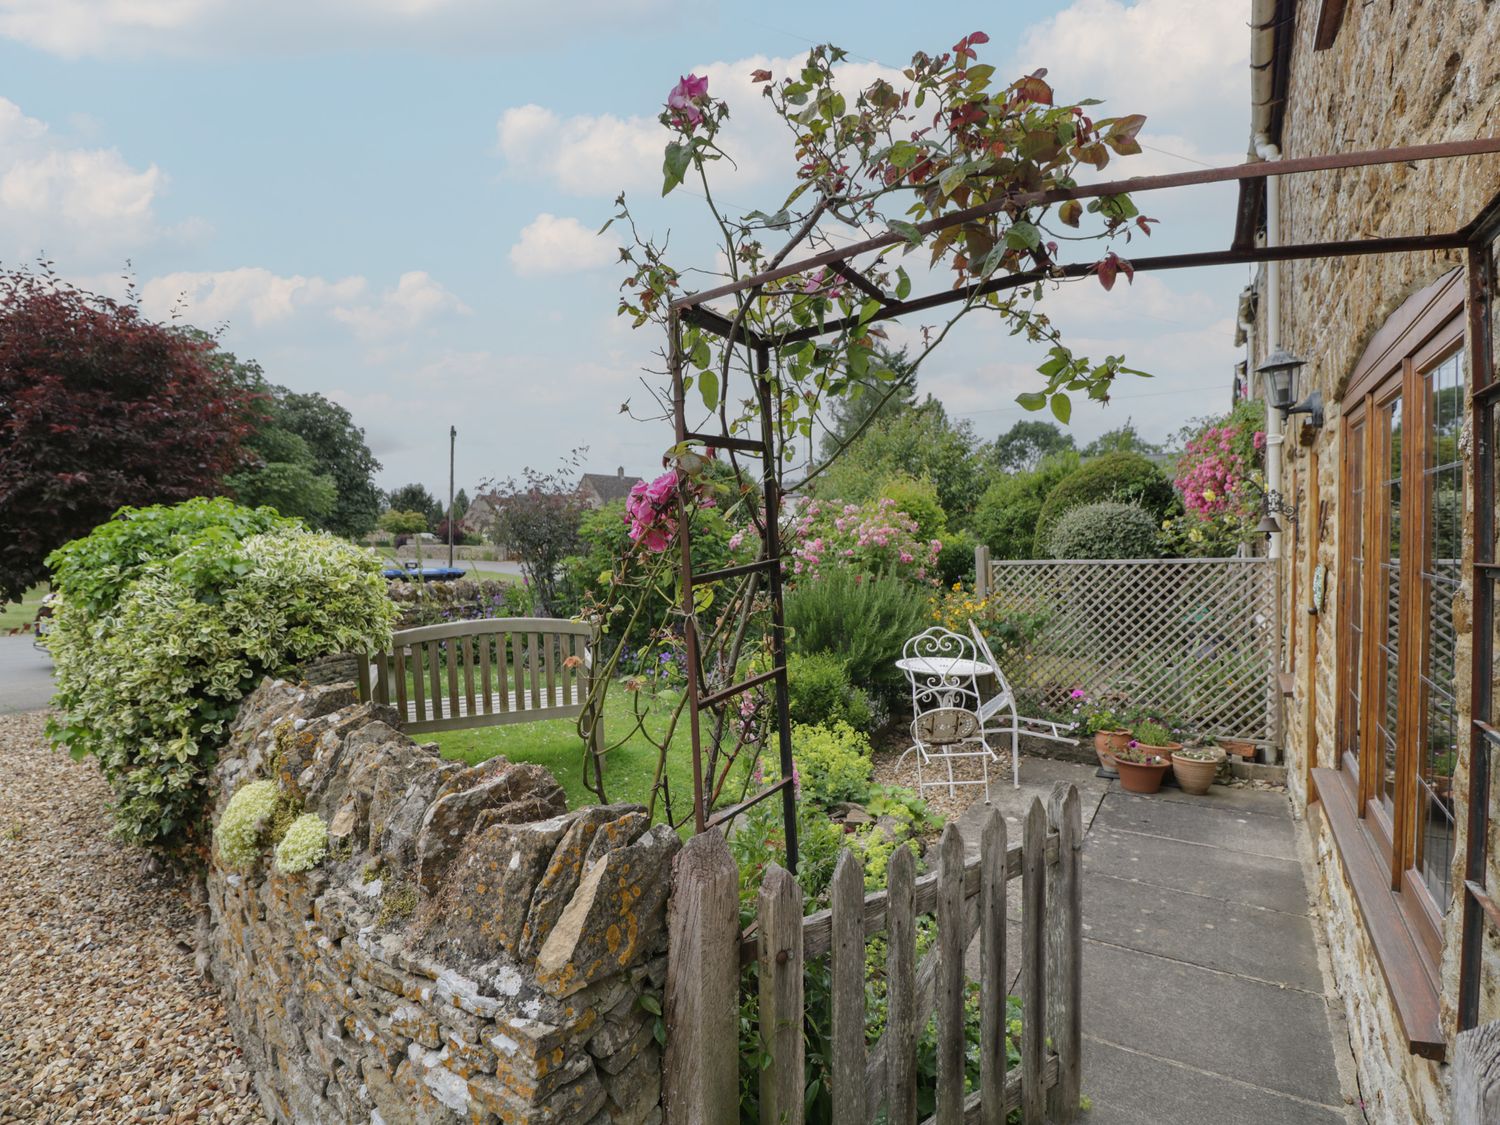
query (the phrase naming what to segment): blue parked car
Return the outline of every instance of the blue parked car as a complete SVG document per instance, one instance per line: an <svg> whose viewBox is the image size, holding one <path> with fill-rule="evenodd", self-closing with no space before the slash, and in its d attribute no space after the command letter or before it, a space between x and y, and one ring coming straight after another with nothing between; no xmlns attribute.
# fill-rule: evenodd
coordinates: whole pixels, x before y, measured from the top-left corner
<svg viewBox="0 0 1500 1125"><path fill-rule="evenodd" d="M413 562L402 566L388 565L382 572L387 579L394 580L452 581L464 577L466 572L459 568L440 566L419 567Z"/></svg>

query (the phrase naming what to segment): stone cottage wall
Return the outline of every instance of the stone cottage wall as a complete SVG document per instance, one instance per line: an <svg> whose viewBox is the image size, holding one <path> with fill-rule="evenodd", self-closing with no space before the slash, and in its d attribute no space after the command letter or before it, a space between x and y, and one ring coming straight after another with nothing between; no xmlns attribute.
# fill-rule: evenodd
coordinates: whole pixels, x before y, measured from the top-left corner
<svg viewBox="0 0 1500 1125"><path fill-rule="evenodd" d="M1312 49L1319 6L1298 4L1282 150L1288 157L1497 135L1500 125L1500 4L1383 0L1346 7L1339 38L1327 52ZM1286 263L1281 266L1281 345L1310 361L1304 373L1325 397L1327 422L1316 443L1322 512L1302 511L1303 529L1280 574L1292 628L1298 630L1294 696L1288 704L1284 751L1298 807L1306 807L1303 778L1309 765L1335 766L1336 669L1339 595L1336 577L1339 523L1341 395L1368 340L1406 298L1463 262L1460 253L1431 252ZM1500 190L1500 156L1302 174L1281 180L1281 239L1289 243L1454 230L1468 221ZM1446 1119L1446 1068L1408 1054L1375 955L1327 828L1318 831L1319 897L1370 1117L1383 1123ZM1442 1002L1448 1030L1454 1029L1458 947L1456 898L1447 916ZM1309 619L1311 569L1320 562L1329 569L1326 609L1321 617ZM1290 435L1284 449L1288 469L1306 489L1309 455ZM1486 966L1487 1018L1499 1016L1500 961ZM1458 658L1460 700L1466 703L1470 639L1463 633ZM1455 870L1462 870L1465 809L1459 796ZM1258 355L1266 355L1267 324L1257 324ZM1317 659L1307 660L1307 641L1316 633ZM1455 794L1465 793L1463 776L1455 778ZM1500 869L1491 867L1492 885L1500 886ZM1259 280L1263 315L1266 270Z"/></svg>
<svg viewBox="0 0 1500 1125"><path fill-rule="evenodd" d="M216 824L233 792L247 780L276 779L289 810L316 812L330 825L330 856L307 874L280 874L266 856L249 871L228 870L217 855L208 876L210 965L264 1106L280 1122L458 1123L650 1125L661 1120L657 1016L664 977L665 901L677 836L633 805L566 810L562 791L546 769L494 759L472 769L440 758L393 728L394 715L355 699L352 685L298 686L268 679L243 705L216 773Z"/></svg>

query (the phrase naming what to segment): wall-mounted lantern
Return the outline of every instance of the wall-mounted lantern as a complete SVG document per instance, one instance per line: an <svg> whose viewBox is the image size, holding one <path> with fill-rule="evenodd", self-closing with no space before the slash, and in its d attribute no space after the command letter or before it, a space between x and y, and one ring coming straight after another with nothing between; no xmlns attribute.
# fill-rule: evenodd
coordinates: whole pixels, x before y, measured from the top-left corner
<svg viewBox="0 0 1500 1125"><path fill-rule="evenodd" d="M1299 359L1283 349L1279 349L1255 370L1265 382L1269 404L1279 410L1285 420L1292 414L1307 414L1309 424L1320 429L1324 423L1323 405L1320 391L1314 390L1302 401L1294 405L1298 370L1306 365L1306 361Z"/></svg>

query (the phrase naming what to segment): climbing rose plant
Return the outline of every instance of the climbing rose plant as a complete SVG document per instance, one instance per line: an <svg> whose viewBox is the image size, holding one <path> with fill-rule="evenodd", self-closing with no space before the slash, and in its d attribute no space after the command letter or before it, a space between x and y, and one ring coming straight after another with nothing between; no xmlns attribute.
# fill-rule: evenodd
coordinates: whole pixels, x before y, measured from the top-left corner
<svg viewBox="0 0 1500 1125"><path fill-rule="evenodd" d="M637 327L652 326L665 335L660 357L669 385L653 389L656 420L683 411L690 432L726 432L724 473L711 473L702 438L680 441L664 450L663 475L635 491L626 516L632 543L585 611L608 629L639 631L640 590L660 591L673 611L651 628L659 638L693 635L704 683L728 685L766 662L771 637L756 621L767 605L764 575L751 569L733 584L695 585L691 599L675 582L672 550L710 495L741 536L729 546L764 558L771 515L759 501L762 475L784 492L812 483L861 431L857 427L822 464L800 463L834 405L871 384L885 400L902 392L959 319L986 312L1040 350L1039 381L1017 401L1067 423L1076 394L1107 402L1115 379L1130 371L1120 355L1091 359L1073 352L1043 309L1045 297L1068 277L1090 276L1106 289L1134 276L1124 246L1153 227L1127 194L1087 195L1075 177L1105 169L1114 158L1140 152L1141 115L1099 116L1092 101L1062 102L1041 69L1006 82L978 55L989 36L976 31L940 53L917 52L901 72L852 88L839 47L820 45L782 75L765 68L750 75L770 112L787 125L790 153L732 153L729 103L713 95L706 75L679 75L658 115L664 132L662 195L686 187L706 205L717 270L675 261L666 242L642 233L623 195L611 224L626 232L619 313ZM937 548L883 511L831 512L823 535L788 504L792 575L863 555L927 582ZM899 375L882 355L890 306L937 282L959 298L909 329L915 337ZM718 197L717 171L750 161L791 176L786 192L763 209L730 212ZM705 788L719 795L743 745L762 746L729 712L738 702L716 708L706 722ZM689 314L672 306L687 293L742 281L759 278ZM764 425L770 449L747 457L744 439L760 441ZM607 691L613 663L606 658L596 692ZM658 761L658 794L668 776ZM669 735L684 704L676 700ZM670 737L657 741L663 761Z"/></svg>

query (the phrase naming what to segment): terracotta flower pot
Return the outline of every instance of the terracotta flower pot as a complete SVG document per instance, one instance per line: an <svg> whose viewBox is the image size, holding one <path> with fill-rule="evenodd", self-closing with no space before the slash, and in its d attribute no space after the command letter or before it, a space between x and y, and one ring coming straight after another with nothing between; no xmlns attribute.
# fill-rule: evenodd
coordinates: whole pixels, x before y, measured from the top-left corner
<svg viewBox="0 0 1500 1125"><path fill-rule="evenodd" d="M1113 768L1113 752L1127 748L1131 739L1129 730L1105 730L1094 733L1094 745L1101 768Z"/></svg>
<svg viewBox="0 0 1500 1125"><path fill-rule="evenodd" d="M1222 738L1217 740L1218 745L1228 753L1250 761L1256 757L1258 746L1251 740Z"/></svg>
<svg viewBox="0 0 1500 1125"><path fill-rule="evenodd" d="M1114 767L1119 773L1122 788L1127 791L1142 794L1153 794L1159 790L1164 776L1170 766L1168 761L1164 756L1159 763L1153 764L1136 763L1114 758ZM1150 750L1156 748L1142 748Z"/></svg>
<svg viewBox="0 0 1500 1125"><path fill-rule="evenodd" d="M1185 792L1194 795L1203 795L1207 793L1214 780L1223 757L1222 751L1216 757L1206 760L1201 760L1183 757L1181 753L1173 753L1171 759L1172 770L1180 788Z"/></svg>

